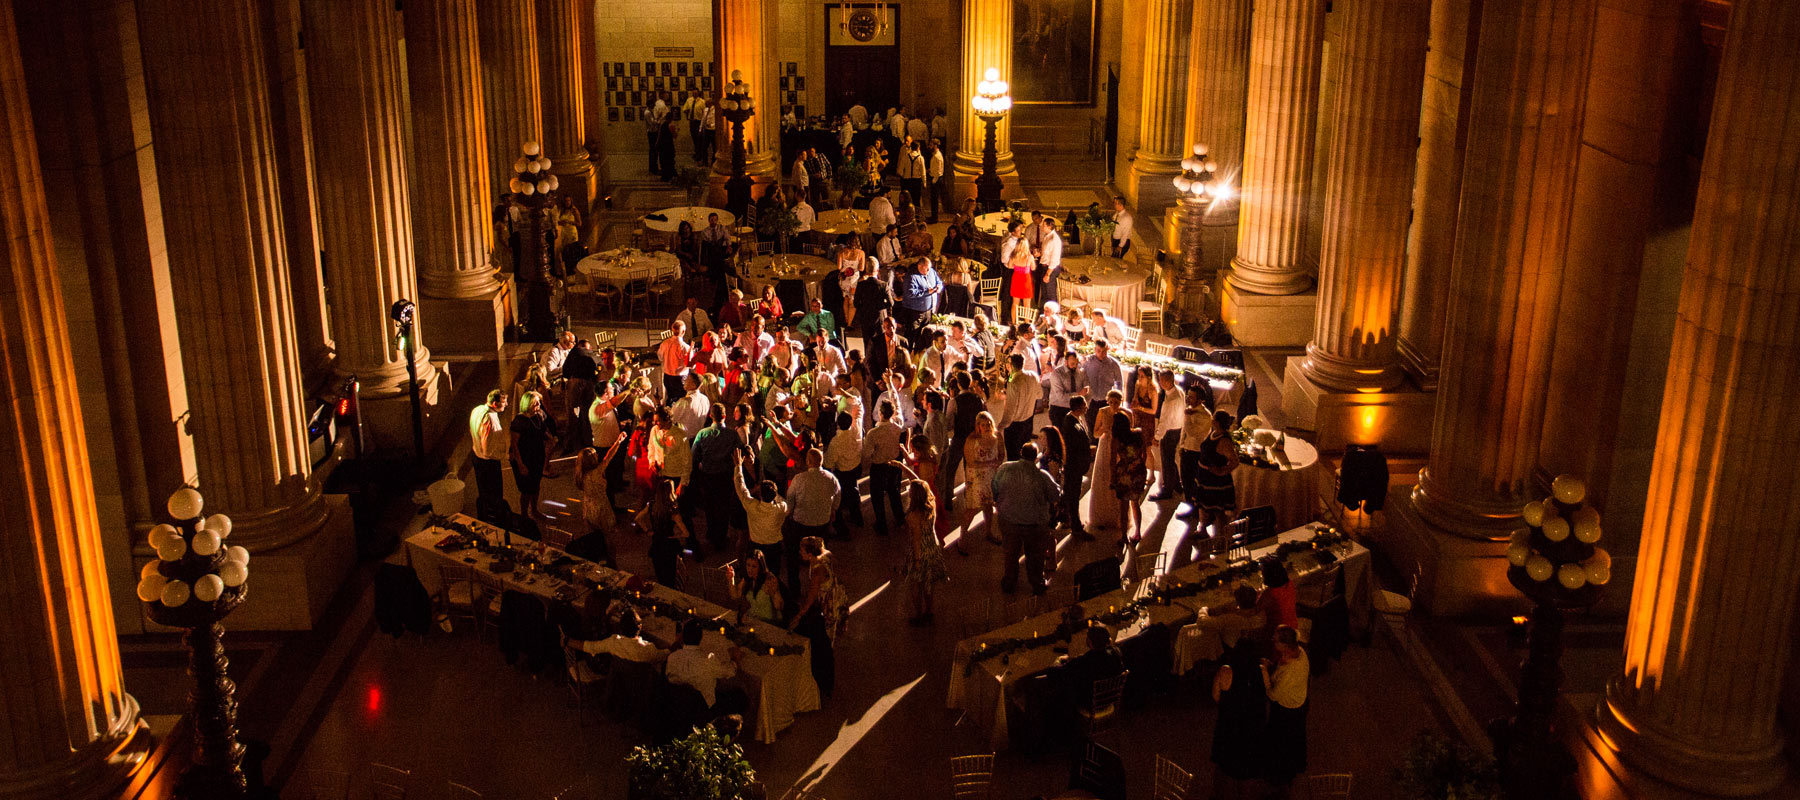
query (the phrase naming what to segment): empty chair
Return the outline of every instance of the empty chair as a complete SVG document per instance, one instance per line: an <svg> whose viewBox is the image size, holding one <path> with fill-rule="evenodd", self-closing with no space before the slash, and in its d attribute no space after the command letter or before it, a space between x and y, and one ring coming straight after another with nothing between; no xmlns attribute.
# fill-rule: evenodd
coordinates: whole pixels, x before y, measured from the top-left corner
<svg viewBox="0 0 1800 800"><path fill-rule="evenodd" d="M476 582L476 573L472 567L458 564L444 564L439 567L441 587L435 600L436 612L450 619L453 625L456 619L467 619L472 626L478 624L481 618L479 607L482 594Z"/></svg>
<svg viewBox="0 0 1800 800"><path fill-rule="evenodd" d="M1075 573L1074 580L1077 601L1082 601L1121 588L1120 571L1122 562L1118 557L1114 556L1094 561L1082 567Z"/></svg>
<svg viewBox="0 0 1800 800"><path fill-rule="evenodd" d="M1135 556L1133 560L1133 568L1132 581L1145 581L1160 575L1166 567L1167 559L1167 554L1160 551L1150 553L1146 553Z"/></svg>
<svg viewBox="0 0 1800 800"><path fill-rule="evenodd" d="M1124 345L1123 349L1130 350L1139 349L1143 334L1143 328L1125 325L1122 326L1124 335Z"/></svg>
<svg viewBox="0 0 1800 800"><path fill-rule="evenodd" d="M1158 334L1164 333L1164 301L1161 278L1154 278L1146 283L1143 298L1138 302L1139 324L1142 329L1150 329L1153 325Z"/></svg>
<svg viewBox="0 0 1800 800"><path fill-rule="evenodd" d="M616 347L618 338L617 332L610 330L603 330L595 333L593 339L596 351L603 350L608 347Z"/></svg>
<svg viewBox="0 0 1800 800"><path fill-rule="evenodd" d="M1120 715L1121 710L1120 703L1131 670L1125 670L1116 676L1095 681L1090 701L1084 706L1077 706L1076 713L1086 735L1090 738L1097 732L1109 727Z"/></svg>
<svg viewBox="0 0 1800 800"><path fill-rule="evenodd" d="M478 638L484 636L490 628L498 633L501 602L501 597L504 592L504 582L501 576L486 570L476 570L475 581L483 589L478 608L480 621Z"/></svg>
<svg viewBox="0 0 1800 800"><path fill-rule="evenodd" d="M588 655L565 636L563 642L565 664L564 669L565 682L571 693L576 709L578 724L585 724L585 710L589 700L599 689L606 678L606 674L595 668Z"/></svg>
<svg viewBox="0 0 1800 800"><path fill-rule="evenodd" d="M1034 322L1037 316L1037 310L1029 304L1024 302L1015 302L1013 309L1013 326Z"/></svg>
<svg viewBox="0 0 1800 800"><path fill-rule="evenodd" d="M1152 800L1186 800L1192 780L1192 774L1159 753L1155 760Z"/></svg>
<svg viewBox="0 0 1800 800"><path fill-rule="evenodd" d="M1002 278L980 278L978 285L978 290L975 301L979 305L991 306L998 301L1002 285Z"/></svg>
<svg viewBox="0 0 1800 800"><path fill-rule="evenodd" d="M1349 773L1309 775L1304 778L1307 786L1307 797L1313 800L1344 800L1350 797L1353 775Z"/></svg>
<svg viewBox="0 0 1800 800"><path fill-rule="evenodd" d="M1144 349L1151 354L1156 355L1173 357L1173 343L1152 341L1144 343Z"/></svg>
<svg viewBox="0 0 1800 800"><path fill-rule="evenodd" d="M950 761L953 795L958 800L966 798L991 798L991 786L995 755L989 753L983 754L952 757Z"/></svg>
<svg viewBox="0 0 1800 800"><path fill-rule="evenodd" d="M641 307L647 315L651 310L651 304L653 273L649 267L635 267L628 271L627 279L622 291L625 312L629 314L631 310Z"/></svg>
<svg viewBox="0 0 1800 800"><path fill-rule="evenodd" d="M573 533L555 527L545 526L542 533L542 543L559 550L566 550L574 538Z"/></svg>
<svg viewBox="0 0 1800 800"><path fill-rule="evenodd" d="M1126 800L1126 773L1122 758L1114 751L1089 739L1083 744L1080 758L1075 761L1071 768L1070 789L1089 793L1100 800Z"/></svg>

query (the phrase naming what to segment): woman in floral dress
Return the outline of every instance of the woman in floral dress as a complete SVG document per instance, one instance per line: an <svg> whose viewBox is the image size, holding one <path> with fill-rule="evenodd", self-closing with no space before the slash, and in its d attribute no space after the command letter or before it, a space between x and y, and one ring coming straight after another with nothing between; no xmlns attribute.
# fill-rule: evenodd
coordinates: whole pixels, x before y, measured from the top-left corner
<svg viewBox="0 0 1800 800"><path fill-rule="evenodd" d="M926 625L933 621L932 595L935 583L948 580L948 574L937 532L937 504L929 482L910 469L902 466L909 477L905 488L909 505L905 518L905 527L910 545L908 561L901 572L911 585L911 598L915 614L908 621L914 625Z"/></svg>

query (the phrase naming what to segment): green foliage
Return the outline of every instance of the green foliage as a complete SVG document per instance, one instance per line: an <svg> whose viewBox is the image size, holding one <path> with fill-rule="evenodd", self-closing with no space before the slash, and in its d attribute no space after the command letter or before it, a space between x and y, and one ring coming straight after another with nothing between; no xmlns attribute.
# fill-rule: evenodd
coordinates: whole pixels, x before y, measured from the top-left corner
<svg viewBox="0 0 1800 800"><path fill-rule="evenodd" d="M710 171L707 167L698 165L687 165L679 168L672 181L674 187L682 189L692 189L705 187L710 179Z"/></svg>
<svg viewBox="0 0 1800 800"><path fill-rule="evenodd" d="M833 186L841 192L851 192L861 189L869 180L868 174L861 164L852 159L846 159L836 167L832 175Z"/></svg>
<svg viewBox="0 0 1800 800"><path fill-rule="evenodd" d="M1418 800L1499 800L1502 796L1498 780L1498 770L1492 757L1456 743L1433 731L1422 731L1414 740L1394 773L1394 781L1406 792L1406 796Z"/></svg>
<svg viewBox="0 0 1800 800"><path fill-rule="evenodd" d="M798 232L800 221L790 208L777 211L765 214L759 218L758 231L759 236L770 238L785 238Z"/></svg>
<svg viewBox="0 0 1800 800"><path fill-rule="evenodd" d="M743 800L751 796L757 778L740 746L709 725L666 744L638 746L626 757L630 794L634 800Z"/></svg>

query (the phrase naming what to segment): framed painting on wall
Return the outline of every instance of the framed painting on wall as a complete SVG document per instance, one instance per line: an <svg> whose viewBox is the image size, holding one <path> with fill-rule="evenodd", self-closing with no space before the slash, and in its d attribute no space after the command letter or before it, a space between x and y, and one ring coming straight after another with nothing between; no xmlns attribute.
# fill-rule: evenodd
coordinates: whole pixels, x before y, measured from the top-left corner
<svg viewBox="0 0 1800 800"><path fill-rule="evenodd" d="M1011 88L1016 103L1068 105L1090 105L1094 104L1099 0L1014 0L1014 13Z"/></svg>

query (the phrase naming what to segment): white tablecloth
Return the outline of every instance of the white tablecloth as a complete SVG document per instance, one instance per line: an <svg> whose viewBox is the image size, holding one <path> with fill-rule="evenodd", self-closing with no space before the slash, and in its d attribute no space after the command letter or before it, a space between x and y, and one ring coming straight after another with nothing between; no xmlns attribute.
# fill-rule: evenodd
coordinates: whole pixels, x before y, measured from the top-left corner
<svg viewBox="0 0 1800 800"><path fill-rule="evenodd" d="M785 280L797 280L804 282L806 295L809 300L817 298L819 293L819 281L828 273L836 269L835 262L820 257L796 254L758 256L750 261L740 276L740 284L747 300L754 302L754 298L760 297L764 287ZM797 271L786 274L776 274L775 269L777 264L785 264ZM807 309L783 309L790 313L798 311L804 313Z"/></svg>
<svg viewBox="0 0 1800 800"><path fill-rule="evenodd" d="M1232 472L1237 494L1239 512L1252 507L1265 505L1272 506L1276 513L1276 528L1285 530L1311 522L1316 518L1320 475L1318 451L1311 443L1289 436L1286 445L1287 464L1279 469L1258 467L1245 462Z"/></svg>
<svg viewBox="0 0 1800 800"><path fill-rule="evenodd" d="M820 707L819 689L811 674L809 639L760 621L753 626L758 637L778 646L802 646L801 654L778 656L747 651L737 679L752 700L757 741L768 743L793 722L795 714L816 710ZM442 587L441 566L466 564L485 574L494 559L473 549L447 553L435 547L450 532L433 526L408 538L405 556L429 594L434 594ZM648 595L660 601L689 609L714 619L736 619L735 612L664 586L652 585ZM506 589L526 592L548 599L567 584L546 574L522 575L507 573L500 576ZM673 620L648 616L644 623L646 637L666 646L676 638ZM585 575L606 585L629 578L628 574L583 561ZM459 513L452 519L484 533L491 541L500 542L500 531ZM709 631L701 646L723 654L732 645L719 634ZM514 545L531 545L530 540L514 537Z"/></svg>
<svg viewBox="0 0 1800 800"><path fill-rule="evenodd" d="M1106 262L1111 268L1102 274L1096 271L1099 261L1097 256L1079 256L1063 259L1064 279L1057 284L1059 299L1066 305L1068 301L1077 300L1087 303L1090 309L1095 306L1107 307L1109 316L1125 319L1129 325L1137 326L1140 318L1138 303L1142 298L1149 273L1134 269L1118 269L1124 262L1108 258ZM1074 279L1086 274L1091 281L1084 285Z"/></svg>
<svg viewBox="0 0 1800 800"><path fill-rule="evenodd" d="M1064 613L1061 609L958 642L953 650L947 703L948 707L965 711L969 720L988 732L990 745L996 750L1006 749L1009 743L1007 694L1016 681L1054 666L1061 655L1057 646L1023 650L978 662L965 674L966 665L982 643L1022 638L1055 630ZM1113 629L1116 641L1136 636L1154 623L1179 628L1195 621L1201 608L1232 602L1232 585L1223 587L1176 600L1167 606L1151 604L1137 620ZM1352 541L1337 546L1336 556L1345 564L1346 598L1354 610L1361 598L1366 608L1369 551ZM1129 583L1118 590L1092 598L1079 604L1088 616L1128 602L1142 590L1141 584ZM1170 572L1163 580L1192 582L1223 567L1218 560L1189 563ZM1288 562L1291 577L1297 584L1323 569L1311 556L1291 556ZM1315 527L1303 527L1280 534L1278 542L1306 540L1318 533ZM1086 651L1085 638L1078 636L1066 644L1070 659ZM1273 553L1278 544L1269 544L1252 552L1253 559ZM1254 576L1244 581L1260 591L1260 579ZM1180 653L1175 654L1176 667L1180 666Z"/></svg>
<svg viewBox="0 0 1800 800"><path fill-rule="evenodd" d="M824 211L817 214L811 230L826 235L835 236L847 233L864 234L869 233L869 214L868 210L846 209Z"/></svg>
<svg viewBox="0 0 1800 800"><path fill-rule="evenodd" d="M721 224L727 228L733 228L737 218L732 213L723 209L707 207L685 206L662 209L654 213L666 218L661 220L652 219L647 215L642 220L643 225L650 230L665 233L676 233L682 220L689 222L697 233L708 226L709 215L715 213L719 215Z"/></svg>
<svg viewBox="0 0 1800 800"><path fill-rule="evenodd" d="M680 270L679 260L673 253L659 251L651 253L637 251L631 252L631 267L626 267L624 250L612 250L589 255L577 263L576 270L594 280L623 288L633 269L649 268L652 279L678 275Z"/></svg>
<svg viewBox="0 0 1800 800"><path fill-rule="evenodd" d="M1012 218L1011 212L993 212L977 216L973 221L973 227L977 233L996 238L1003 237ZM1024 219L1029 223L1029 215L1024 215Z"/></svg>

